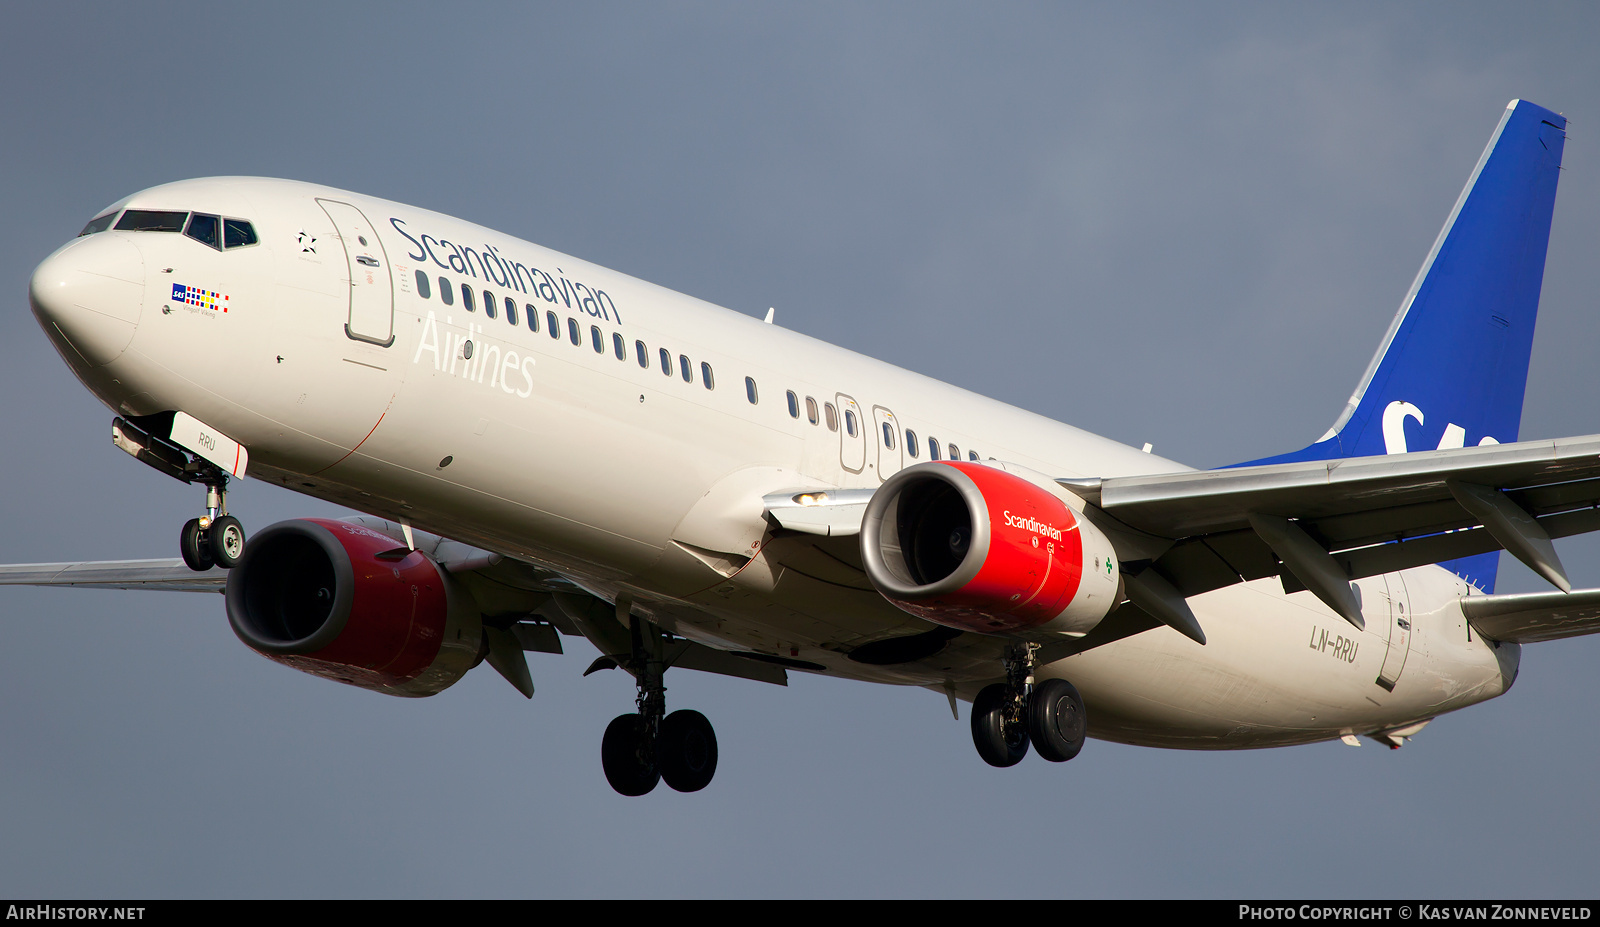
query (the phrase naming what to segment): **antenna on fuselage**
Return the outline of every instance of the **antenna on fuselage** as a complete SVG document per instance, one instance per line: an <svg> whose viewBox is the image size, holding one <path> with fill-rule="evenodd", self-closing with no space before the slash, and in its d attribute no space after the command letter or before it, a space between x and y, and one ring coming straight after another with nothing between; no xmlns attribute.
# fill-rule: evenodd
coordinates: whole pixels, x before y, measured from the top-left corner
<svg viewBox="0 0 1600 927"><path fill-rule="evenodd" d="M770 307L764 319L766 324L773 324L775 315L775 308Z"/></svg>

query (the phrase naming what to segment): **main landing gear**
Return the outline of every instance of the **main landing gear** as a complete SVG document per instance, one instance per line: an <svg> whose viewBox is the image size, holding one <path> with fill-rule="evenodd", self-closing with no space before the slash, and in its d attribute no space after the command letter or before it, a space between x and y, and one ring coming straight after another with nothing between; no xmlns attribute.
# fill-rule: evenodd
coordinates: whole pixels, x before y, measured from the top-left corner
<svg viewBox="0 0 1600 927"><path fill-rule="evenodd" d="M653 790L659 780L680 793L704 789L714 777L718 757L716 737L709 721L699 712L683 709L666 714L664 676L664 638L652 627L645 627L638 617L629 615L632 654L625 667L637 678L637 712L616 717L608 726L602 739L602 765L609 784L620 794L637 797Z"/></svg>
<svg viewBox="0 0 1600 927"><path fill-rule="evenodd" d="M1012 767L1024 758L1031 742L1042 758L1053 762L1064 762L1076 756L1081 749L1087 733L1086 716L1083 703L1076 689L1067 680L1052 678L1036 685L1034 651L1037 645L1019 643L1008 650L1005 659L1008 681L987 686L979 692L973 703L971 722L974 745L984 761L995 767Z"/></svg>
<svg viewBox="0 0 1600 927"><path fill-rule="evenodd" d="M226 490L228 475L213 467L211 472L204 473L202 479L206 488L206 515L185 522L180 535L180 553L186 565L194 571L204 571L216 566L229 570L238 563L243 553L246 540L244 529L238 519L226 513Z"/></svg>

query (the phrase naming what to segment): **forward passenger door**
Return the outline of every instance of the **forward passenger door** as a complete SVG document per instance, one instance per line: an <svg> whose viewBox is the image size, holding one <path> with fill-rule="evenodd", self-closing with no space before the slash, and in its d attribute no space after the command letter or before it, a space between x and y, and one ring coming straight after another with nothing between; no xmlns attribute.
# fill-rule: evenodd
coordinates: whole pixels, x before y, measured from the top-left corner
<svg viewBox="0 0 1600 927"><path fill-rule="evenodd" d="M373 226L359 209L351 204L320 198L316 200L333 222L342 244L347 260L350 286L348 319L345 328L348 338L387 347L394 342L393 323L393 285L386 255Z"/></svg>

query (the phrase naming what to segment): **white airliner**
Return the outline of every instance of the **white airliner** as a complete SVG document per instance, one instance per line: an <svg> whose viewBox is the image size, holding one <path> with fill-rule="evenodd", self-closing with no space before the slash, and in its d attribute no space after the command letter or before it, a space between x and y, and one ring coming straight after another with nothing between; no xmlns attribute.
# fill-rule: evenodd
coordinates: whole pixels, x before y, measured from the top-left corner
<svg viewBox="0 0 1600 927"><path fill-rule="evenodd" d="M1182 749L1240 749L1369 736L1396 748L1434 717L1503 694L1516 678L1521 644L1600 631L1600 590L1572 590L1550 539L1600 528L1600 437L1516 441L1564 135L1559 114L1512 101L1343 414L1318 443L1278 458L1202 472L781 328L452 217L360 194L287 180L217 177L156 186L113 203L35 270L28 296L39 323L79 379L114 412L113 443L153 468L205 489L204 513L183 526L180 559L1 566L0 582L225 592L228 620L245 645L291 668L389 695L432 696L484 661L531 698L525 650L560 652L562 635L585 637L601 654L589 670L622 668L638 680L638 703L605 731L602 769L619 793L703 789L717 768L716 737L703 714L666 708L663 672L687 668L782 684L793 671L923 687L969 702L974 745L991 765L1073 758L1087 737ZM225 505L229 480L248 476L369 514L282 522L247 535ZM1495 563L1503 548L1551 581L1556 592L1494 596Z"/></svg>

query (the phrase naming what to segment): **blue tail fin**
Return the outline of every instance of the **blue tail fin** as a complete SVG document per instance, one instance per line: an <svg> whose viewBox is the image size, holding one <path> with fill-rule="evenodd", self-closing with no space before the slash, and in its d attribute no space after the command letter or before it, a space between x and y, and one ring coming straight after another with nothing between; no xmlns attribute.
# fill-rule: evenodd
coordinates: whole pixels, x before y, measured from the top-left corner
<svg viewBox="0 0 1600 927"><path fill-rule="evenodd" d="M1419 450L1517 441L1566 125L1562 116L1521 100L1510 103L1352 397L1335 423L1319 441L1301 450L1236 466L1400 453ZM1498 552L1442 564L1486 591L1493 590L1498 560Z"/></svg>

